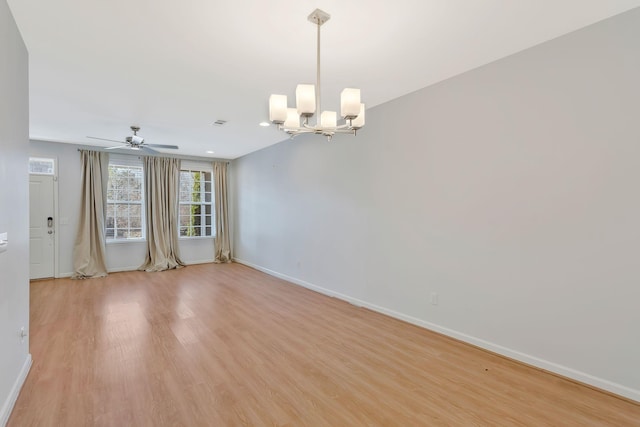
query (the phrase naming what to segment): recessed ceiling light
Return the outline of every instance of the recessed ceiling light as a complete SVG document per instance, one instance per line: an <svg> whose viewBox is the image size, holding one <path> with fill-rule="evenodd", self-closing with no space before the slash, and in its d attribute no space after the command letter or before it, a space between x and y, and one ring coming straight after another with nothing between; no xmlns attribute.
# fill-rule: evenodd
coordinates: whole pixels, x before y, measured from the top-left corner
<svg viewBox="0 0 640 427"><path fill-rule="evenodd" d="M258 124L263 127L267 127L271 125L267 122L263 122L265 121L262 122Z"/></svg>
<svg viewBox="0 0 640 427"><path fill-rule="evenodd" d="M209 150L205 152L208 154L214 154L214 151Z"/></svg>

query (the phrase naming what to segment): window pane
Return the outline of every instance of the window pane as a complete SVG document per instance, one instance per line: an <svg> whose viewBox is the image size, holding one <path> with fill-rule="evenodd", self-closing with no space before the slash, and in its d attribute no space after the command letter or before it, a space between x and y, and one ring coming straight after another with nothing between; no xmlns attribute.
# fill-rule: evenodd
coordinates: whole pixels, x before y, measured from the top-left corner
<svg viewBox="0 0 640 427"><path fill-rule="evenodd" d="M54 175L54 167L55 161L54 159L38 158L29 158L29 174L35 174Z"/></svg>
<svg viewBox="0 0 640 427"><path fill-rule="evenodd" d="M111 239L136 239L143 238L144 224L142 166L126 166L110 164L107 196L106 219L106 238Z"/></svg>
<svg viewBox="0 0 640 427"><path fill-rule="evenodd" d="M130 238L142 238L142 230L140 229L135 229L131 228L133 229L129 229L127 237Z"/></svg>
<svg viewBox="0 0 640 427"><path fill-rule="evenodd" d="M189 227L191 224L192 226L191 220L193 219L189 216L180 216L179 221L180 226L183 227Z"/></svg>
<svg viewBox="0 0 640 427"><path fill-rule="evenodd" d="M180 190L179 199L181 203L179 206L179 214L180 236L185 237L211 236L212 212L211 204L213 197L211 192L212 184L212 173L208 171L186 170L180 171ZM203 227L207 225L210 227Z"/></svg>
<svg viewBox="0 0 640 427"><path fill-rule="evenodd" d="M115 195L114 200L119 201L126 201L127 199L127 192L126 187L118 187L115 191Z"/></svg>
<svg viewBox="0 0 640 427"><path fill-rule="evenodd" d="M141 229L142 227L142 206L140 205L130 205L129 209L130 221L130 227L133 228Z"/></svg>

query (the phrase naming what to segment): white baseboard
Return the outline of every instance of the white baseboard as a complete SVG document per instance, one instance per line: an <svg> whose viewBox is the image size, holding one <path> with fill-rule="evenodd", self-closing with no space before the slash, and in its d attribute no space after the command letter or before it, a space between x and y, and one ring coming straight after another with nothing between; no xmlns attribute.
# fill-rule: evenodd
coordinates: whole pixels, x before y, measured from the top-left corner
<svg viewBox="0 0 640 427"><path fill-rule="evenodd" d="M11 390L9 395L3 404L0 410L0 426L4 427L7 423L20 392L32 365L32 361L31 354L27 354L24 364Z"/></svg>
<svg viewBox="0 0 640 427"><path fill-rule="evenodd" d="M202 264L213 263L214 261L214 259L212 258L210 259L205 260L187 261L189 262L185 261L186 266L187 265L193 265Z"/></svg>
<svg viewBox="0 0 640 427"><path fill-rule="evenodd" d="M635 401L640 403L640 391L561 365L542 359L457 331L373 304L304 281L260 266L238 258L233 258L234 262L242 264L276 277L309 289L323 294L343 300L357 306L363 307L389 316L442 334L512 359L577 381Z"/></svg>

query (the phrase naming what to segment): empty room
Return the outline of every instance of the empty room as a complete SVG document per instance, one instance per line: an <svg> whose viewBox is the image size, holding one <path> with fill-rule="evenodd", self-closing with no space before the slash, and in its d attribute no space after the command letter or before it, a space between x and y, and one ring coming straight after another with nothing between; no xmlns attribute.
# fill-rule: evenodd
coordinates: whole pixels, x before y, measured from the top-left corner
<svg viewBox="0 0 640 427"><path fill-rule="evenodd" d="M160 1L0 0L0 426L640 426L640 0L450 0L348 1L324 0Z"/></svg>

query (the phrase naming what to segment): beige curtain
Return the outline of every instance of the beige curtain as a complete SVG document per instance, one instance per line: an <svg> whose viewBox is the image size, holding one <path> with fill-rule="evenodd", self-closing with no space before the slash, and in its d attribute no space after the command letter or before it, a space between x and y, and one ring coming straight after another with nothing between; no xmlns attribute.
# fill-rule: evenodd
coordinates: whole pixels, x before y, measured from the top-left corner
<svg viewBox="0 0 640 427"><path fill-rule="evenodd" d="M182 267L184 263L179 259L178 240L178 200L180 165L180 159L156 157L144 157L145 196L147 252L145 262L138 270L153 271L160 271Z"/></svg>
<svg viewBox="0 0 640 427"><path fill-rule="evenodd" d="M215 252L214 263L226 263L231 262L231 253L229 231L228 198L227 162L214 162L215 205L216 234L214 243L215 247Z"/></svg>
<svg viewBox="0 0 640 427"><path fill-rule="evenodd" d="M81 158L82 180L81 208L73 254L74 273L72 278L78 279L107 276L107 271L105 257L105 222L106 190L108 179L108 153L86 150L79 150Z"/></svg>

